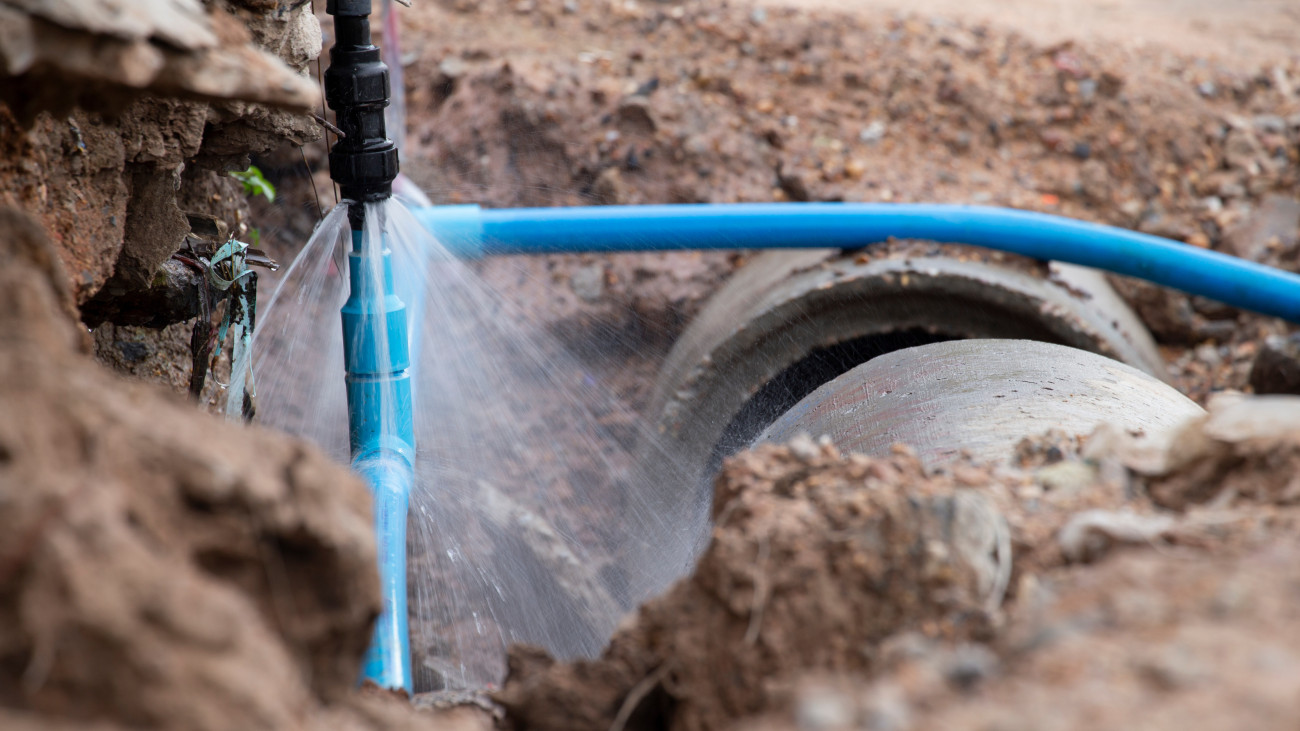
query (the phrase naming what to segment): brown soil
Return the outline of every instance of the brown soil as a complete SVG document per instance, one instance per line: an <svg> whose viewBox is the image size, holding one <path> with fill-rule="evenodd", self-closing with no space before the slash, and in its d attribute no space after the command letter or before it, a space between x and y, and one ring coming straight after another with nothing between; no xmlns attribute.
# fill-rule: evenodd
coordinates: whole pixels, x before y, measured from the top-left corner
<svg viewBox="0 0 1300 731"><path fill-rule="evenodd" d="M500 700L511 728L1088 728L1103 725L1294 727L1300 648L1292 604L1300 445L1294 400L1219 402L1165 454L1142 454L1120 434L1056 435L1024 444L1013 468L961 463L927 474L906 450L875 460L807 442L737 456L716 485L716 531L696 571L624 624L601 659L561 664L530 648L515 648ZM105 326L87 339L75 311L96 294L147 283L185 235L182 211L215 214L236 230L249 221L246 201L221 171L282 140L308 140L315 127L304 118L232 101L161 99L87 86L71 111L0 110L0 202L29 214L0 213L0 413L23 416L0 423L0 525L0 644L0 724L7 728L487 728L493 719L472 705L434 716L384 694L353 691L354 674L378 603L365 488L311 447L275 434L223 425L146 386L109 375L86 354L174 387L188 379L187 331ZM1300 65L1271 51L1225 62L1225 46L1139 47L1088 31L1086 42L879 11L850 14L693 2L429 0L403 13L413 60L406 69L412 144L403 163L437 201L513 205L768 200L878 200L988 203L1055 212L1149 231L1295 269L1300 214L1293 214L1300 152ZM664 350L742 255L712 253L485 262L480 268L632 405L644 403ZM1291 327L1151 287L1120 285L1163 344L1174 382L1198 400L1225 388L1244 388L1263 338ZM279 3L210 1L208 9L239 16L225 43L261 43L287 60L299 51L270 20ZM290 204L258 220L270 244L290 255L314 219L307 186L286 185Z"/></svg>
<svg viewBox="0 0 1300 731"><path fill-rule="evenodd" d="M124 728L197 729L401 727L417 723L413 714L354 696L355 677L379 603L368 495L360 481L311 446L278 434L226 425L165 394L107 373L84 353L88 343L69 315L73 303L54 250L30 220L6 208L0 217L0 409L11 416L0 427L0 522L9 527L0 538L0 719L18 722L78 724L94 720Z"/></svg>
<svg viewBox="0 0 1300 731"><path fill-rule="evenodd" d="M828 200L969 202L1043 210L1147 231L1295 269L1296 265L1294 193L1300 151L1300 66L1282 55L1234 66L1190 43L1178 50L1105 41L1042 43L998 25L969 25L866 8L851 14L686 2L679 5L602 3L567 13L563 2L450 1L424 4L402 14L414 60L405 68L410 135L405 165L437 202L478 202L491 206L712 201ZM651 336L641 353L674 336L726 273L743 258L706 254L569 258L486 264L487 275L561 332L599 352L590 334L604 329ZM1130 280L1117 282L1167 350L1172 380L1197 401L1224 387L1244 389L1260 338L1286 330L1284 325ZM617 360L602 375L634 401L659 367L655 357ZM594 269L606 286L586 301L564 285ZM516 282L522 266L536 285Z"/></svg>
<svg viewBox="0 0 1300 731"><path fill-rule="evenodd" d="M599 660L557 665L537 649L516 648L507 685L497 695L514 729L567 729L876 728L1091 728L1100 723L1211 729L1244 721L1282 728L1300 721L1296 677L1277 674L1300 663L1294 613L1288 610L1300 494L1293 475L1300 455L1300 403L1293 399L1215 404L1209 417L1189 425L1157 474L1145 479L1120 465L1138 463L1119 435L1095 435L1094 461L1059 460L1037 468L992 470L965 462L929 475L905 448L888 460L841 454L829 443L762 447L729 460L715 484L713 537L693 576L641 608ZM1259 475L1266 470L1278 489L1260 489Z"/></svg>

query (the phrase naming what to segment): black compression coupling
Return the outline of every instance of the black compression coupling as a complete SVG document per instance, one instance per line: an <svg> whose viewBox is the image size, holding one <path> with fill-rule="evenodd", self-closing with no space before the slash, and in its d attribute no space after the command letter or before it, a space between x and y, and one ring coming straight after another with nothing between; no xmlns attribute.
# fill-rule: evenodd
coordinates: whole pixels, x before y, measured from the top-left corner
<svg viewBox="0 0 1300 731"><path fill-rule="evenodd" d="M336 123L343 134L330 153L331 177L339 184L343 198L361 202L381 200L391 196L391 184L399 172L397 146L387 138L384 115L391 93L388 69L381 61L379 49L372 44L369 24L371 0L327 0L327 12L334 17L335 41L330 53L330 64L324 75L326 102L336 113Z"/></svg>

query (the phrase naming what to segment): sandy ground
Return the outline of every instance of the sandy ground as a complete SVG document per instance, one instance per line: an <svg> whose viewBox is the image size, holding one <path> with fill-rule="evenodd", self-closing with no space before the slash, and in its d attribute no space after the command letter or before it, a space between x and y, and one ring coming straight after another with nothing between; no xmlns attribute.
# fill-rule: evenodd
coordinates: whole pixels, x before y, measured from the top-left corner
<svg viewBox="0 0 1300 731"><path fill-rule="evenodd" d="M1024 33L1034 41L1049 44L1069 40L1117 42L1134 48L1164 46L1213 58L1234 65L1255 64L1300 53L1300 4L1287 0L1046 0L754 0L756 5L869 13L884 11L910 12L973 23L983 23Z"/></svg>

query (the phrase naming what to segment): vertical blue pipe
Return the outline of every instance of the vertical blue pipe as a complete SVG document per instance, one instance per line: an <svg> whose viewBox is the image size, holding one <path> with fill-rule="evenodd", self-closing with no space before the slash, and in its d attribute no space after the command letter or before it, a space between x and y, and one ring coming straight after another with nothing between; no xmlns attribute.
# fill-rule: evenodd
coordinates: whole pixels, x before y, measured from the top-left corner
<svg viewBox="0 0 1300 731"><path fill-rule="evenodd" d="M382 240L367 242L363 231L353 230L353 248L348 257L350 292L342 310L351 450L354 470L364 478L372 490L383 606L364 665L364 677L385 688L412 689L408 628L405 563L407 510L412 485L415 455L407 313L406 307L395 291L390 253Z"/></svg>

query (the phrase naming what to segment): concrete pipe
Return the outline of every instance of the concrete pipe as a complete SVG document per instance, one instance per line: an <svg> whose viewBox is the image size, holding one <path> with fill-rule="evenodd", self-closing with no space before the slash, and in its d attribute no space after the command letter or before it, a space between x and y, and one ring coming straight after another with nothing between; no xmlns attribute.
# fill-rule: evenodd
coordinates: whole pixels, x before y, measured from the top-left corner
<svg viewBox="0 0 1300 731"><path fill-rule="evenodd" d="M937 466L965 451L982 462L1007 461L1021 439L1059 428L1068 434L1085 435L1102 423L1112 423L1132 433L1171 434L1171 428L1204 413L1200 407L1168 385L1143 372L1109 358L1062 346L1025 340L967 340L931 344L882 355L821 386L770 425L756 441L785 442L799 434L826 435L842 450L885 456L895 442L912 446L926 465Z"/></svg>
<svg viewBox="0 0 1300 731"><path fill-rule="evenodd" d="M746 446L772 421L819 386L875 356L916 345L956 339L985 338L1027 339L1067 345L1110 357L1160 377L1164 367L1148 331L1096 271L1068 265L1046 263L977 248L901 240L861 251L817 250L767 252L757 256L722 287L679 340L665 363L652 400L652 415L669 451L681 456L691 484L700 485L726 456Z"/></svg>

